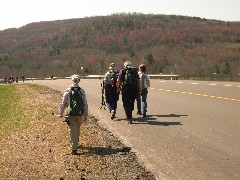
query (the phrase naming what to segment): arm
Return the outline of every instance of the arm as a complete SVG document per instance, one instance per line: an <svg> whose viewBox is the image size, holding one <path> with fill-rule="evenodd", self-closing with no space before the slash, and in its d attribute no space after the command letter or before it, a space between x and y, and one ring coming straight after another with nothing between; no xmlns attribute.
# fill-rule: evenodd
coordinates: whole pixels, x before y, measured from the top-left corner
<svg viewBox="0 0 240 180"><path fill-rule="evenodd" d="M67 89L64 93L62 97L62 102L60 103L59 110L59 114L62 118L65 108L67 107L68 103L69 94L69 90Z"/></svg>
<svg viewBox="0 0 240 180"><path fill-rule="evenodd" d="M138 80L139 86L139 93L141 96L142 92L143 86L142 88L143 84L142 79L142 73L139 73L139 82Z"/></svg>
<svg viewBox="0 0 240 180"><path fill-rule="evenodd" d="M121 90L121 81L123 74L123 70L121 69L119 73L119 74L116 84L118 92L119 94Z"/></svg>

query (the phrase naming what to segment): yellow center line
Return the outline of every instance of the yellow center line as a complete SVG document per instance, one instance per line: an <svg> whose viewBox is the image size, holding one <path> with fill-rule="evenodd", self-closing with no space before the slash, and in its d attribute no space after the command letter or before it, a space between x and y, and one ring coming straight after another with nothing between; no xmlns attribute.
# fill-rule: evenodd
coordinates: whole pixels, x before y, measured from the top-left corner
<svg viewBox="0 0 240 180"><path fill-rule="evenodd" d="M204 94L195 93L182 91L173 90L165 89L167 90L162 89L152 88L149 89L164 91L162 90L166 91L167 92L172 92L184 94L193 95L197 96L208 97L218 99L220 99L234 101L240 102L240 100L238 99L231 98L219 96L216 96Z"/></svg>
<svg viewBox="0 0 240 180"><path fill-rule="evenodd" d="M203 94L194 94L197 96L201 96Z"/></svg>

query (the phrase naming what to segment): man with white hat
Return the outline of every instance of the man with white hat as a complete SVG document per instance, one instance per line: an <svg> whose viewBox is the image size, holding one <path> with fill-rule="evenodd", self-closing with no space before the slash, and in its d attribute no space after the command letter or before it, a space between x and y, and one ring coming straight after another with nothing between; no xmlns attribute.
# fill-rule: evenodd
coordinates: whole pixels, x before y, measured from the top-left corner
<svg viewBox="0 0 240 180"><path fill-rule="evenodd" d="M72 149L72 153L73 155L77 155L77 149L79 141L80 131L80 127L83 121L86 121L88 116L88 105L85 91L80 86L79 88L80 76L75 74L71 76L71 79L72 83L70 87L66 89L62 97L62 102L60 103L59 114L60 117L63 117L64 112L67 107L67 114L69 122L68 124L69 126L70 137Z"/></svg>

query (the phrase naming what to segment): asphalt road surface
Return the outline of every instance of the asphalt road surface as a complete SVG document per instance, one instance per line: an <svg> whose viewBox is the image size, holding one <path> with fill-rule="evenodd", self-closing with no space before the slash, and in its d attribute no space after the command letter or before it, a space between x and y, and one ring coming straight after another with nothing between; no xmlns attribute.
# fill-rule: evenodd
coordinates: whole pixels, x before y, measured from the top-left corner
<svg viewBox="0 0 240 180"><path fill-rule="evenodd" d="M136 114L136 110L133 112L134 124L128 124L126 120L122 105L121 96L118 102L117 118L116 121L111 121L109 110L100 109L101 105L100 80L96 79L82 79L79 85L86 90L89 106L90 114L94 115L99 121L104 126L110 130L117 136L128 146L132 147L132 150L136 152L140 160L145 166L149 170L159 179L169 179L173 180L180 179L220 179L229 180L240 179L240 83L234 82L185 81L152 79L147 101L148 101L148 108L147 117L143 119ZM70 79L63 80L44 80L34 81L30 82L48 86L63 92L70 84Z"/></svg>

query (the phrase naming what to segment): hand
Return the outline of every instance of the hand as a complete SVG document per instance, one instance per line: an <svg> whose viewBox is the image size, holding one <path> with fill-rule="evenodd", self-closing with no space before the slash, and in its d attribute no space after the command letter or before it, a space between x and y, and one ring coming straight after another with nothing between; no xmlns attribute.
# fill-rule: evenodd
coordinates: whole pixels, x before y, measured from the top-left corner
<svg viewBox="0 0 240 180"><path fill-rule="evenodd" d="M62 118L63 116L59 114L55 116L58 116L56 117Z"/></svg>

